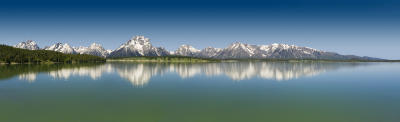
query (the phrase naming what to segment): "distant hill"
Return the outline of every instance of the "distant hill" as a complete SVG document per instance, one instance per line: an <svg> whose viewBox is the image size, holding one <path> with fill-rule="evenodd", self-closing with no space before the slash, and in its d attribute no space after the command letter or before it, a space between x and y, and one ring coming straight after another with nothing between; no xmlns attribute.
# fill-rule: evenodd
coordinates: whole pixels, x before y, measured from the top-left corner
<svg viewBox="0 0 400 122"><path fill-rule="evenodd" d="M0 63L74 63L95 62L105 62L105 58L100 57L91 55L89 55L83 54L85 55L77 54L66 54L59 52L52 51L46 50L36 50L22 49L9 46L5 45L0 45Z"/></svg>

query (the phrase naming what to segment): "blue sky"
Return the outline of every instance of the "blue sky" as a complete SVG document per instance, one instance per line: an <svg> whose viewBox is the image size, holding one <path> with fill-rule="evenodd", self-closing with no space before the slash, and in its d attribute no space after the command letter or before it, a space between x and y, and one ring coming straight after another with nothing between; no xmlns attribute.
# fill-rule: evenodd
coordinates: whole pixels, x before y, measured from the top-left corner
<svg viewBox="0 0 400 122"><path fill-rule="evenodd" d="M183 44L190 44L199 49L209 46L223 48L236 41L253 44L287 43L346 54L351 54L391 59L400 59L400 11L400 2L393 0L336 0L332 1L310 0L303 0L243 1L158 1L121 1L117 0L109 1L28 1L21 0L17 1L0 1L0 43L13 45L26 40L34 40L42 47L59 42L68 43L74 46L87 46L94 42L101 43L106 49L115 49L135 35L143 35L150 38L154 46L162 46L170 50L174 50Z"/></svg>

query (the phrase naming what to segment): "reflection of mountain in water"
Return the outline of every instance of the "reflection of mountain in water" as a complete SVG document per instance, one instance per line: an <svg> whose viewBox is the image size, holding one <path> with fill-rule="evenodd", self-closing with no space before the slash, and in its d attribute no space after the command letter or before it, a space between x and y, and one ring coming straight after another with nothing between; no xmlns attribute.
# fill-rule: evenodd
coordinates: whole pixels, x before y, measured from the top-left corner
<svg viewBox="0 0 400 122"><path fill-rule="evenodd" d="M214 76L224 75L234 80L243 80L258 77L258 78L275 80L279 81L284 80L289 80L307 76L314 76L327 71L335 70L342 67L353 67L368 64L366 63L323 63L319 62L315 63L300 63L278 62L227 62L225 63L176 63L172 64L164 63L110 63L98 65L61 68L54 70L47 71L50 76L57 79L67 79L73 76L89 76L94 80L98 79L105 73L111 74L115 72L121 77L131 82L135 86L142 86L148 83L151 77L157 75L161 75L169 72L176 73L182 78L189 78L197 75ZM24 72L19 74L19 79L33 82L36 78L37 72Z"/></svg>
<svg viewBox="0 0 400 122"><path fill-rule="evenodd" d="M101 77L103 73L111 73L113 69L112 68L110 65L98 65L100 66L85 67L67 68L65 68L58 70L48 72L49 75L54 78L59 79L68 79L72 76L74 75L79 76L89 76L94 80L95 80Z"/></svg>
<svg viewBox="0 0 400 122"><path fill-rule="evenodd" d="M36 80L36 74L40 73L41 72L49 72L62 70L71 69L82 68L84 67L89 68L102 65L103 64L100 63L96 64L28 64L8 65L0 65L0 81L4 80L2 79L7 79L12 78L16 76L21 80L34 81Z"/></svg>
<svg viewBox="0 0 400 122"><path fill-rule="evenodd" d="M21 74L18 76L19 80L25 80L29 82L34 82L36 79L36 75L38 74L34 73L23 73L25 74Z"/></svg>
<svg viewBox="0 0 400 122"><path fill-rule="evenodd" d="M159 64L151 63L141 63L137 64L129 63L117 63L115 64L111 64L112 66L116 71L119 75L119 76L128 80L135 86L142 86L148 83L151 77L155 75L162 74L164 69L165 72L165 68L162 68Z"/></svg>
<svg viewBox="0 0 400 122"><path fill-rule="evenodd" d="M326 71L333 70L343 67L355 66L360 65L355 63L299 63L277 62L236 62L232 63L218 63L196 64L171 64L169 69L178 73L182 78L191 77L197 75L203 74L207 76L225 75L234 80L243 80L252 78L257 77L265 79L279 80L286 80L295 79L304 76L313 76Z"/></svg>

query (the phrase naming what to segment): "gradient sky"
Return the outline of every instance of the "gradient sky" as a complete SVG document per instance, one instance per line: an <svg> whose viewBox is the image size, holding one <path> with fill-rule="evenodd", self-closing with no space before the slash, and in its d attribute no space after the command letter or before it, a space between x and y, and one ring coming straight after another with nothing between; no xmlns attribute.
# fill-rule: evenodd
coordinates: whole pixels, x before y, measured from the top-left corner
<svg viewBox="0 0 400 122"><path fill-rule="evenodd" d="M59 42L68 43L73 46L87 46L94 42L101 43L106 49L115 49L135 35L143 35L150 38L153 45L164 47L169 50L174 50L183 44L188 44L200 49L209 46L223 48L236 41L252 44L260 44L283 43L292 44L345 54L353 54L363 56L369 56L390 59L400 59L400 2L393 0L334 0L330 1L316 0L306 0L240 1L213 1L209 0L195 1L158 1L154 0L138 1L76 1L72 0L64 1L34 1L14 0L14 1L0 1L0 43L11 45L27 40L35 40L41 48Z"/></svg>

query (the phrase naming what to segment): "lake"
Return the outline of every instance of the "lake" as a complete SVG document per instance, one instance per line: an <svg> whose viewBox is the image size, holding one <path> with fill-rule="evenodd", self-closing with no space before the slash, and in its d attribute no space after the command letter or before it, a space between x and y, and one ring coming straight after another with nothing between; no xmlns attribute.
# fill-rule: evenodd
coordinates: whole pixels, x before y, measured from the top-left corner
<svg viewBox="0 0 400 122"><path fill-rule="evenodd" d="M0 65L0 122L156 122L264 122L268 121L277 122L286 121L295 122L400 122L400 63L371 63L331 62L302 62L225 62L223 63L114 63L92 64L53 64L31 65Z"/></svg>

